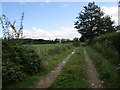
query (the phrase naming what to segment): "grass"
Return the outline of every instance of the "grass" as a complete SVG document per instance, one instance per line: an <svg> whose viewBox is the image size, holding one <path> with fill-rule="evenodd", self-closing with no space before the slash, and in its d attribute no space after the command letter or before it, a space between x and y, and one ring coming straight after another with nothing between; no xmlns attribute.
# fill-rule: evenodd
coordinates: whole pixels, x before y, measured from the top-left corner
<svg viewBox="0 0 120 90"><path fill-rule="evenodd" d="M60 74L57 78L49 88L86 88L88 87L87 72L86 74L87 68L85 62L85 58L84 56L83 49L84 48L80 47L79 48L76 52L71 58L64 68Z"/></svg>
<svg viewBox="0 0 120 90"><path fill-rule="evenodd" d="M73 47L61 53L53 55L54 56L49 56L48 58L44 58L44 60L42 60L42 64L43 70L40 72L39 72L32 76L29 76L22 81L18 83L14 84L9 84L11 85L6 86L6 88L32 88L34 84L38 82L42 76L46 74L50 71L61 61L70 53L72 52L73 48ZM45 48L45 46L47 48L48 46L50 49L51 45L50 46L47 44L46 46L44 45L32 45L35 47L36 46L36 50L40 50L44 48L43 47ZM56 45L57 47L57 44Z"/></svg>
<svg viewBox="0 0 120 90"><path fill-rule="evenodd" d="M98 52L93 48L89 46L88 45L86 49L91 58L92 58L98 72L101 80L105 83L102 84L106 87L113 88L118 88L119 87L120 89L120 80L118 72L119 74L120 72L120 70L119 72L116 68L118 67L116 65L110 62L110 57L109 59L104 56Z"/></svg>
<svg viewBox="0 0 120 90"><path fill-rule="evenodd" d="M54 56L52 55L58 54L68 49L73 48L73 46L70 42L69 44L34 44L30 46L35 49L39 56L39 57L43 59L47 57Z"/></svg>
<svg viewBox="0 0 120 90"><path fill-rule="evenodd" d="M66 44L34 44L30 45L32 46L38 50L38 51L41 50L45 50L53 48L57 46L64 46L73 45L70 43Z"/></svg>

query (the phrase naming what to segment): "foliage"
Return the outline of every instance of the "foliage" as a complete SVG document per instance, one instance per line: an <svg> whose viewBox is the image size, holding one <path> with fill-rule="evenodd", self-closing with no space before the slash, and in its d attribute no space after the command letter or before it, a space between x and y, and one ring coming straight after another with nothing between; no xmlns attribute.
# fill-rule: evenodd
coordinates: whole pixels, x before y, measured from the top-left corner
<svg viewBox="0 0 120 90"><path fill-rule="evenodd" d="M110 33L96 37L92 40L92 43L96 44L100 43L98 44L106 44L107 46L107 48L112 48L113 49L114 48L120 55L120 46L119 48L120 44L120 33L119 32L117 33Z"/></svg>
<svg viewBox="0 0 120 90"><path fill-rule="evenodd" d="M101 34L104 34L110 32L115 32L115 30L113 24L115 22L111 21L111 20L110 16L106 15L105 17L103 12L97 4L96 6L94 2L92 3L88 3L88 6L84 6L84 9L80 12L78 17L76 17L77 20L74 25L75 25L75 28L79 30L77 31L82 34L82 39L80 40L84 41L84 39L90 39L95 36L97 35L97 36Z"/></svg>
<svg viewBox="0 0 120 90"><path fill-rule="evenodd" d="M8 40L3 40L2 45L3 43L2 47L3 46L2 48L3 52L2 57L2 61L3 67L2 65L3 71L3 84L11 82L18 82L22 80L26 75L32 75L37 72L40 71L41 71L41 60L38 56L36 52L29 47L27 46L22 45L22 42L18 39L12 39Z"/></svg>
<svg viewBox="0 0 120 90"><path fill-rule="evenodd" d="M77 47L80 46L80 42L78 37L77 39L76 36L73 40L73 46Z"/></svg>
<svg viewBox="0 0 120 90"><path fill-rule="evenodd" d="M24 11L21 16L20 22L20 26L18 30L15 26L16 21L15 20L12 24L7 17L3 14L1 18L0 17L0 22L2 26L3 32L3 38L5 39L18 38L22 37L23 33L22 29L23 31L23 25Z"/></svg>

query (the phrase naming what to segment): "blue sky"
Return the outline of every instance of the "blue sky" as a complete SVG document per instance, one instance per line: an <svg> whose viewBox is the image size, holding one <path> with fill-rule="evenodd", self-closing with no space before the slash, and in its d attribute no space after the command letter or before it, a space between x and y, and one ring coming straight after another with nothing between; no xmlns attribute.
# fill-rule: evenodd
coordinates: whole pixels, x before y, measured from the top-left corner
<svg viewBox="0 0 120 90"><path fill-rule="evenodd" d="M47 39L64 38L69 38L71 39L75 37L80 37L80 35L74 27L74 23L75 19L78 15L78 13L84 8L82 7L88 4L88 2L2 2L2 13L6 15L12 23L15 19L17 21L16 25L18 28L19 24L19 20L23 11L25 12L24 21L23 26L24 24L24 36L27 38L40 38ZM113 12L110 11L112 7L112 9L116 9L117 7L117 2L96 2L97 5L105 9L107 13L111 15L112 17L116 17L116 12L111 13Z"/></svg>

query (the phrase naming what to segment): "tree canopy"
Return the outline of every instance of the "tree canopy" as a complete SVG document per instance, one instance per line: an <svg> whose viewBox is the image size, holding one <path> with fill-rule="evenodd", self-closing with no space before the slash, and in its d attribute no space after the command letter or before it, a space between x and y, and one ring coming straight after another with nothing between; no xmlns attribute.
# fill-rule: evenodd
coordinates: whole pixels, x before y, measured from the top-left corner
<svg viewBox="0 0 120 90"><path fill-rule="evenodd" d="M75 26L75 27L78 31L80 34L81 32L82 38L86 39L90 39L95 36L97 35L97 36L101 34L104 34L110 32L115 32L114 25L113 27L114 21L112 21L110 16L109 15L105 15L105 14L98 5L95 5L95 2L91 2L93 3L89 2L87 6L84 6L83 10L80 12L78 17L76 17L77 21L76 20L74 24Z"/></svg>

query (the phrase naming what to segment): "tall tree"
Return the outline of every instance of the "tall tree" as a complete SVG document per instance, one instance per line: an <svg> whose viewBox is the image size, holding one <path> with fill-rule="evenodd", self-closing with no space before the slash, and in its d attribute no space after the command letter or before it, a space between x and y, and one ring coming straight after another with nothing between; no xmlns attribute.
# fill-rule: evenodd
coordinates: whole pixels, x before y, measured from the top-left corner
<svg viewBox="0 0 120 90"><path fill-rule="evenodd" d="M107 32L111 32L114 31L114 26L111 25L114 23L109 16L105 16L104 18L104 14L100 7L93 2L94 3L89 2L91 3L88 3L88 6L84 6L84 9L80 12L78 17L76 17L77 20L74 24L76 29L78 29L78 32L82 34L82 38L90 39L95 36L98 35L103 34Z"/></svg>

